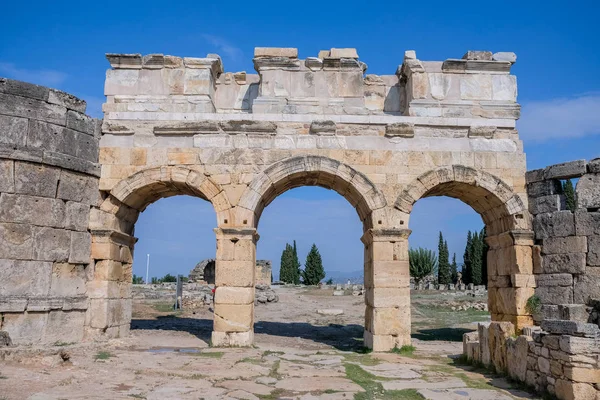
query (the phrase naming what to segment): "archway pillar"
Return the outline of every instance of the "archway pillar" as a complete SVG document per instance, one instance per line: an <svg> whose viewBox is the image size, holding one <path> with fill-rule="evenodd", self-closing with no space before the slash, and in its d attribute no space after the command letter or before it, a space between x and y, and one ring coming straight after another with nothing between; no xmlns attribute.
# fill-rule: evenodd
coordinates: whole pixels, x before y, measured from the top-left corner
<svg viewBox="0 0 600 400"><path fill-rule="evenodd" d="M376 351L388 351L394 348L410 344L411 313L410 306L410 283L408 253L408 237L411 231L407 229L368 229L361 239L365 246L365 272L364 276L365 290L365 323L364 340L365 346Z"/></svg>
<svg viewBox="0 0 600 400"><path fill-rule="evenodd" d="M489 246L487 258L488 278L488 307L493 321L505 321L512 322L518 331L524 327L533 325L533 319L526 306L528 299L534 295L536 283L533 273L533 266L532 247L534 243L532 230L511 230L500 234L487 237L486 240Z"/></svg>
<svg viewBox="0 0 600 400"><path fill-rule="evenodd" d="M249 346L253 344L255 264L256 254L256 243L259 238L255 228L227 228L223 227L215 229L217 244L216 254L215 277L214 319L213 323L212 346Z"/></svg>
<svg viewBox="0 0 600 400"><path fill-rule="evenodd" d="M91 230L92 239L91 256L93 263L92 275L87 284L87 291L90 302L86 318L86 337L126 337L129 333L132 311L132 297L131 292L133 249L137 239L124 233L112 230Z"/></svg>

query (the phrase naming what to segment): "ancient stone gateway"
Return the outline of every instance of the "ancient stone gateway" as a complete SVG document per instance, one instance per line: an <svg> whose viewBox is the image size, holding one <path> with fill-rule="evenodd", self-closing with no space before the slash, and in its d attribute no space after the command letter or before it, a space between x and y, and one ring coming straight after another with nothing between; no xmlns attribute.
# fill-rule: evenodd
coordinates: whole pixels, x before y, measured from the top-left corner
<svg viewBox="0 0 600 400"><path fill-rule="evenodd" d="M254 62L258 75L224 72L220 57L186 58L159 55L110 54L105 87L106 100L99 147L99 200L90 202L91 261L86 268L85 336L117 336L127 334L131 317L131 266L135 241L134 226L140 212L159 198L182 194L203 198L213 205L216 216L216 279L215 313L212 340L213 345L250 345L253 340L255 257L261 211L280 194L294 187L313 185L335 190L354 206L363 225L365 284L365 344L375 350L387 350L410 343L410 303L408 253L411 206L422 197L445 195L458 198L476 209L486 224L490 247L488 266L490 293L489 306L493 320L514 322L518 328L534 323L525 309L526 300L534 293L532 257L533 236L525 186L525 155L514 124L519 115L515 77L509 74L515 56L507 53L469 52L461 59L432 62L419 61L413 51L406 52L394 75L364 75L367 68L354 49L332 49L301 61L297 56L297 49L256 48ZM2 189L1 202L21 195L16 186ZM19 152L1 156L11 168L19 163ZM21 113L3 104L0 113L21 118ZM27 308L14 308L15 316L28 315ZM18 338L17 329L0 327ZM11 216L3 216L0 222L9 224ZM7 213L0 202L2 216Z"/></svg>

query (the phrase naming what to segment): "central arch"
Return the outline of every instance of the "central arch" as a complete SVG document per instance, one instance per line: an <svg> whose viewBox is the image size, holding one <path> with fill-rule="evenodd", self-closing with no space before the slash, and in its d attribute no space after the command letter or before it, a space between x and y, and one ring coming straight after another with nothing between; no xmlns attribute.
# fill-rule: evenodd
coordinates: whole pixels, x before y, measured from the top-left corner
<svg viewBox="0 0 600 400"><path fill-rule="evenodd" d="M460 165L455 165L430 170L409 183L396 200L394 207L409 215L414 203L422 198L437 196L446 196L458 199L471 206L482 218L486 227L489 249L487 258L488 278L488 308L494 321L508 321L514 323L517 329L534 324L532 318L526 309L526 302L534 293L533 264L532 257L533 235L530 215L519 195L514 193L511 187L497 177L487 172Z"/></svg>
<svg viewBox="0 0 600 400"><path fill-rule="evenodd" d="M399 314L406 313L405 300L409 284L408 275L404 276L407 260L393 255L402 253L389 240L388 235L398 239L406 232L386 229L387 221L382 216L388 207L384 195L363 173L339 161L321 156L306 155L288 158L271 165L256 175L241 196L234 210L234 219L241 227L234 229L219 229L218 236L216 273L217 289L215 299L215 322L212 339L214 345L249 345L253 339L254 308L249 299L253 297L254 276L252 266L255 262L256 244L258 236L256 231L263 209L279 195L293 188L303 186L319 186L334 190L346 199L356 209L363 226L364 235L361 239L365 245L364 269L366 294L365 333L365 344L369 347L392 349L401 336L401 345L410 339L404 331L406 318L400 318ZM389 248L387 252L381 249L383 237L387 237ZM389 339L386 344L380 345L378 335ZM388 318L402 323L386 323Z"/></svg>

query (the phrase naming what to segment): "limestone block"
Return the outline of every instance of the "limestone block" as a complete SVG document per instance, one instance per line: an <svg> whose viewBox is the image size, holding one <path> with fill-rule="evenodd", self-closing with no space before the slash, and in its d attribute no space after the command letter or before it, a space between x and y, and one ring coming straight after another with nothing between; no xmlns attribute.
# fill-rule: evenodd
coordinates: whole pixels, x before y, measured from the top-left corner
<svg viewBox="0 0 600 400"><path fill-rule="evenodd" d="M367 288L365 295L365 302L367 305L375 308L380 307L391 307L410 308L410 288L408 286L400 288L373 288L371 289Z"/></svg>
<svg viewBox="0 0 600 400"><path fill-rule="evenodd" d="M78 98L68 93L58 90L54 89L50 89L48 93L48 103L59 105L71 110L81 113L85 113L86 109L86 101Z"/></svg>
<svg viewBox="0 0 600 400"><path fill-rule="evenodd" d="M480 362L485 366L489 366L491 362L490 348L489 343L489 323L478 323L478 335L480 347L479 353L480 357Z"/></svg>
<svg viewBox="0 0 600 400"><path fill-rule="evenodd" d="M415 133L414 129L414 124L410 123L394 123L386 125L385 132L385 137L397 137L410 138L414 137Z"/></svg>
<svg viewBox="0 0 600 400"><path fill-rule="evenodd" d="M499 313L514 315L522 315L526 314L525 306L527 301L534 293L534 288L526 287L520 288L497 288L496 293L496 307Z"/></svg>
<svg viewBox="0 0 600 400"><path fill-rule="evenodd" d="M410 310L407 308L397 308L393 307L377 308L367 307L365 314L365 326L367 330L375 335L392 335L396 336L401 335L410 335Z"/></svg>
<svg viewBox="0 0 600 400"><path fill-rule="evenodd" d="M466 355L469 360L471 361L478 362L479 360L477 359L473 360L473 353L469 351L469 344L474 343L479 347L479 337L478 332L468 332L463 334L463 355ZM479 352L477 352L477 355L479 355Z"/></svg>
<svg viewBox="0 0 600 400"><path fill-rule="evenodd" d="M541 246L537 245L533 245L535 246L532 246L532 251L533 273L536 274L542 274L543 259L541 253Z"/></svg>
<svg viewBox="0 0 600 400"><path fill-rule="evenodd" d="M590 304L591 301L595 299L600 299L600 267L587 267L585 273L576 277L573 288L574 295L573 302L581 304Z"/></svg>
<svg viewBox="0 0 600 400"><path fill-rule="evenodd" d="M586 164L585 160L578 160L559 164L556 164L545 168L544 178L548 180L550 179L561 180L575 178L583 176L586 172Z"/></svg>
<svg viewBox="0 0 600 400"><path fill-rule="evenodd" d="M510 277L511 282L513 287L520 288L531 287L535 288L536 286L535 275L529 274L512 274Z"/></svg>
<svg viewBox="0 0 600 400"><path fill-rule="evenodd" d="M215 302L215 306L213 328L215 331L226 332L244 332L252 330L254 319L254 304L235 305L231 304L223 304Z"/></svg>
<svg viewBox="0 0 600 400"><path fill-rule="evenodd" d="M0 138L0 143L25 147L27 143L28 120L25 118L21 118L10 116L0 115L0 131L4 133Z"/></svg>
<svg viewBox="0 0 600 400"><path fill-rule="evenodd" d="M397 338L391 335L377 335L372 333L365 329L364 334L364 341L365 347L372 349L375 352L380 352L389 351L398 346L398 339L399 340L407 340L403 337L401 338ZM410 338L409 336L408 341L409 342L405 344L410 344ZM399 346L400 348L402 345Z"/></svg>
<svg viewBox="0 0 600 400"><path fill-rule="evenodd" d="M223 286L242 287L253 287L254 283L255 265L253 261L226 261L217 259L215 273L215 284L219 287Z"/></svg>
<svg viewBox="0 0 600 400"><path fill-rule="evenodd" d="M211 337L211 342L212 346L219 347L244 347L251 346L253 343L254 334L253 330L248 331L244 332L221 332L213 330Z"/></svg>
<svg viewBox="0 0 600 400"><path fill-rule="evenodd" d="M66 217L65 224L65 228L70 230L83 231L87 230L89 222L90 216L90 205L70 201L66 202L66 203L65 216Z"/></svg>
<svg viewBox="0 0 600 400"><path fill-rule="evenodd" d="M573 275L568 273L562 274L535 274L536 283L538 287L551 287L558 286L571 287L573 283Z"/></svg>
<svg viewBox="0 0 600 400"><path fill-rule="evenodd" d="M426 73L413 73L409 81L410 83L412 99L426 99L429 92L429 81Z"/></svg>
<svg viewBox="0 0 600 400"><path fill-rule="evenodd" d="M597 324L583 323L575 321L553 320L547 320L542 321L541 325L542 329L552 334L565 335L571 335L583 337L594 338L600 337L600 329Z"/></svg>
<svg viewBox="0 0 600 400"><path fill-rule="evenodd" d="M74 201L85 204L96 205L99 196L98 185L98 181L96 178L73 172L63 170L61 173L60 180L58 185L57 198Z"/></svg>
<svg viewBox="0 0 600 400"><path fill-rule="evenodd" d="M492 55L492 60L495 61L503 61L513 63L515 63L517 59L517 55L513 52L497 52Z"/></svg>
<svg viewBox="0 0 600 400"><path fill-rule="evenodd" d="M47 320L44 331L43 338L43 343L54 343L58 342L69 343L79 343L83 338L85 319L85 311L74 311L66 312L56 310L58 311L50 311L48 314Z"/></svg>
<svg viewBox="0 0 600 400"><path fill-rule="evenodd" d="M48 227L34 227L33 231L34 235L34 258L38 260L47 261L66 262L69 257L69 252L71 240L71 236L70 232L62 229L56 229Z"/></svg>
<svg viewBox="0 0 600 400"><path fill-rule="evenodd" d="M535 293L543 304L551 304L555 305L573 302L573 290L571 286L545 286L536 288Z"/></svg>
<svg viewBox="0 0 600 400"><path fill-rule="evenodd" d="M491 51L477 51L469 50L468 52L463 55L462 59L469 60L490 61L491 61L493 56Z"/></svg>
<svg viewBox="0 0 600 400"><path fill-rule="evenodd" d="M54 263L52 267L52 274L49 292L50 296L63 297L74 297L84 295L86 292L86 274L83 266L64 263Z"/></svg>
<svg viewBox="0 0 600 400"><path fill-rule="evenodd" d="M600 353L600 338L587 338L574 336L564 335L560 337L559 342L560 350L570 354L587 354Z"/></svg>
<svg viewBox="0 0 600 400"><path fill-rule="evenodd" d="M184 94L189 95L202 95L211 96L214 92L214 83L212 79L211 71L208 69L191 69L185 69L184 84Z"/></svg>
<svg viewBox="0 0 600 400"><path fill-rule="evenodd" d="M254 302L254 288L242 287L244 288L236 287L226 287L217 287L215 293L215 303L224 304L235 304L237 305L250 304Z"/></svg>
<svg viewBox="0 0 600 400"><path fill-rule="evenodd" d="M520 335L516 339L510 338L507 339L507 368L509 376L522 382L526 382L527 360L530 338Z"/></svg>
<svg viewBox="0 0 600 400"><path fill-rule="evenodd" d="M530 198L529 203L529 210L532 214L549 213L555 212L560 210L561 204L560 195L549 195L535 198Z"/></svg>
<svg viewBox="0 0 600 400"><path fill-rule="evenodd" d="M448 74L438 73L428 73L429 80L429 84L432 97L437 100L444 100L448 95L450 89L451 83L452 75Z"/></svg>
<svg viewBox="0 0 600 400"><path fill-rule="evenodd" d="M373 261L373 272L372 285L376 288L404 288L408 287L410 281L409 268L409 264L407 260L405 261ZM366 283L367 279L365 276L365 286L371 286Z"/></svg>
<svg viewBox="0 0 600 400"><path fill-rule="evenodd" d="M567 320L582 322L588 322L589 313L588 313L584 304L562 304L558 307L559 309L560 319ZM558 350L558 344L557 347Z"/></svg>
<svg viewBox="0 0 600 400"><path fill-rule="evenodd" d="M597 400L597 392L591 384L573 382L568 380L561 379L557 379L555 383L555 392L557 397L562 400Z"/></svg>
<svg viewBox="0 0 600 400"><path fill-rule="evenodd" d="M30 196L26 195L17 195L2 193L0 196L0 222L6 222L27 223L32 224L59 227L64 226L65 210L64 202L54 199Z"/></svg>
<svg viewBox="0 0 600 400"><path fill-rule="evenodd" d="M355 48L332 48L329 53L329 58L351 58L358 59L359 57Z"/></svg>
<svg viewBox="0 0 600 400"><path fill-rule="evenodd" d="M91 258L98 260L110 260L121 261L121 256L120 247L118 244L107 242L97 242L93 241L91 247Z"/></svg>
<svg viewBox="0 0 600 400"><path fill-rule="evenodd" d="M12 340L14 345L27 345L41 343L42 341L44 329L47 324L48 313L42 312L28 312L24 313L6 313L3 317L2 331L7 331Z"/></svg>
<svg viewBox="0 0 600 400"><path fill-rule="evenodd" d="M548 274L563 273L580 274L585 272L586 258L586 253L569 253L565 254L554 254L543 256L543 263L542 267L543 273Z"/></svg>
<svg viewBox="0 0 600 400"><path fill-rule="evenodd" d="M571 211L560 211L552 214L552 219L553 231L555 236L571 236L575 234L575 229L574 216Z"/></svg>
<svg viewBox="0 0 600 400"><path fill-rule="evenodd" d="M14 160L8 160L0 159L0 192L9 193L14 193L15 188L14 181Z"/></svg>
<svg viewBox="0 0 600 400"><path fill-rule="evenodd" d="M492 86L492 77L489 75L466 75L460 77L460 91L462 100L492 100L492 95L493 91Z"/></svg>
<svg viewBox="0 0 600 400"><path fill-rule="evenodd" d="M140 71L135 69L127 70L122 69L120 70L107 70L105 82L104 93L106 96L125 95L136 95L137 84L139 79Z"/></svg>
<svg viewBox="0 0 600 400"><path fill-rule="evenodd" d="M49 197L53 198L56 194L57 186L60 170L56 168L39 164L20 162L15 162L15 192L18 193L36 196Z"/></svg>
<svg viewBox="0 0 600 400"><path fill-rule="evenodd" d="M336 131L336 125L334 121L328 120L322 120L320 121L316 120L311 123L309 131L312 134L316 134L335 135Z"/></svg>
<svg viewBox="0 0 600 400"><path fill-rule="evenodd" d="M32 226L27 224L0 223L0 254L4 257L14 259L19 259L24 260L33 259L33 233Z"/></svg>
<svg viewBox="0 0 600 400"><path fill-rule="evenodd" d="M600 235L600 212L589 212L586 210L578 209L575 213L575 217L576 235L581 236Z"/></svg>
<svg viewBox="0 0 600 400"><path fill-rule="evenodd" d="M285 48L263 47L255 47L254 52L254 57L277 57L298 58L298 48Z"/></svg>
<svg viewBox="0 0 600 400"><path fill-rule="evenodd" d="M538 182L528 183L527 188L528 195L531 197L540 197L544 196L557 195L562 193L562 188L559 181L555 180L543 180L545 181Z"/></svg>
<svg viewBox="0 0 600 400"><path fill-rule="evenodd" d="M50 287L52 268L52 262L32 261L23 261L0 259L0 292L4 296L42 296L47 295Z"/></svg>
<svg viewBox="0 0 600 400"><path fill-rule="evenodd" d="M87 264L90 262L91 252L91 236L89 232L71 232L70 239L70 247L68 259L68 263L76 263Z"/></svg>
<svg viewBox="0 0 600 400"><path fill-rule="evenodd" d="M587 244L587 238L584 236L572 236L568 237L551 237L543 240L542 253L543 255L554 254L579 253L586 253L588 249Z"/></svg>
<svg viewBox="0 0 600 400"><path fill-rule="evenodd" d="M576 186L576 192L577 206L580 208L600 208L600 174L587 174L580 178Z"/></svg>
<svg viewBox="0 0 600 400"><path fill-rule="evenodd" d="M512 75L492 75L492 88L493 94L492 99L496 101L503 101L516 102L517 93L517 89L516 76Z"/></svg>
<svg viewBox="0 0 600 400"><path fill-rule="evenodd" d="M506 339L514 335L515 331L514 325L509 322L491 322L489 328L489 343L491 364L495 367L496 371L507 371Z"/></svg>

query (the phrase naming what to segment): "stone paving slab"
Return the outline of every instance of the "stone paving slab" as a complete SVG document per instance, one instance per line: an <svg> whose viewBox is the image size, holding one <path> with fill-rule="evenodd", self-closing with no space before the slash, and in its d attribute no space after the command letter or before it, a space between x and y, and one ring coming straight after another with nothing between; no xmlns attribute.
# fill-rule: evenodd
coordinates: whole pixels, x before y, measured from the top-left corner
<svg viewBox="0 0 600 400"><path fill-rule="evenodd" d="M458 389L449 389L445 390L435 389L422 389L417 392L426 398L428 400L513 400L513 396L506 395L494 390L477 389L467 388L462 388Z"/></svg>

